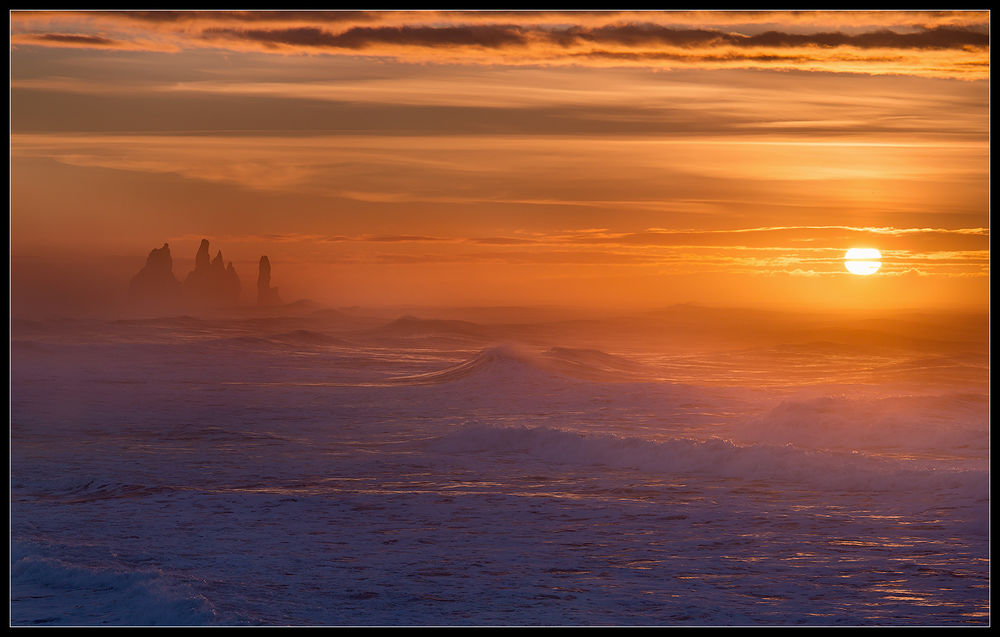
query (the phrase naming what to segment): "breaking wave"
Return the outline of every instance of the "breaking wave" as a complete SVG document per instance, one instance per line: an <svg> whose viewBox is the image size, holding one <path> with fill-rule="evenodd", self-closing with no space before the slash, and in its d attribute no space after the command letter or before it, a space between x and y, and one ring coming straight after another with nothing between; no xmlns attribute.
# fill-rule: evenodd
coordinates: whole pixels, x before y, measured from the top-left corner
<svg viewBox="0 0 1000 637"><path fill-rule="evenodd" d="M485 349L463 363L441 370L416 375L393 378L394 382L413 384L434 384L452 382L471 378L499 383L512 381L523 382L543 382L564 379L573 379L606 382L619 382L653 377L641 364L622 357L592 349L552 348L542 353L538 353L508 345L503 345Z"/></svg>
<svg viewBox="0 0 1000 637"><path fill-rule="evenodd" d="M287 349L289 347L301 348L338 347L347 347L351 345L346 341L318 331L302 329L291 330L291 331L262 335L243 335L214 339L208 343L221 346L253 346L263 348Z"/></svg>
<svg viewBox="0 0 1000 637"><path fill-rule="evenodd" d="M468 339L489 339L494 336L493 332L485 326L466 321L439 319L423 319L407 315L399 318L385 325L370 331L371 335L382 337L412 338L445 337Z"/></svg>
<svg viewBox="0 0 1000 637"><path fill-rule="evenodd" d="M893 448L927 452L951 450L984 451L988 445L989 414L988 397L980 395L960 393L931 396L897 396L878 398L852 398L845 396L826 396L805 400L785 400L760 418L748 423L748 435L761 442L776 444L788 443L813 447Z"/></svg>
<svg viewBox="0 0 1000 637"><path fill-rule="evenodd" d="M160 626L203 625L217 623L219 618L209 602L187 585L153 569L136 570L125 566L90 566L28 553L25 547L15 546L12 550L11 580L21 596L32 593L39 599L55 596L80 603L76 608L86 607L86 617L76 614L66 616L60 609L74 607L71 603L55 604L48 612L43 605L37 606L36 616L21 616L14 625L139 625Z"/></svg>
<svg viewBox="0 0 1000 637"><path fill-rule="evenodd" d="M577 377L608 382L650 379L654 372L642 364L625 357L607 353L596 349L584 349L560 347L554 347L543 353L543 365L555 371Z"/></svg>
<svg viewBox="0 0 1000 637"><path fill-rule="evenodd" d="M705 440L673 439L657 442L638 437L607 435L587 435L546 427L505 427L471 424L431 442L432 451L444 453L524 454L536 459L554 463L586 466L595 465L620 469L633 469L650 473L689 474L754 481L775 482L832 491L903 492L947 491L951 496L978 501L988 498L988 473L984 471L944 471L923 467L916 463L875 457L859 453L805 450L789 446L754 444L743 445L717 438Z"/></svg>
<svg viewBox="0 0 1000 637"><path fill-rule="evenodd" d="M541 380L552 376L538 364L538 358L525 351L511 346L499 346L483 350L469 360L454 366L442 370L391 379L395 382L411 384L435 384L452 382L472 378L477 378L499 382L514 380Z"/></svg>

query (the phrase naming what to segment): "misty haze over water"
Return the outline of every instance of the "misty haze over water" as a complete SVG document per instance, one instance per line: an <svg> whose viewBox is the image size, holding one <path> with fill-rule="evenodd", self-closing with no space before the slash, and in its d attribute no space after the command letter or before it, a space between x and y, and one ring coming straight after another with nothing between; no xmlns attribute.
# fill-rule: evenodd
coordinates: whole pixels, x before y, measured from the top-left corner
<svg viewBox="0 0 1000 637"><path fill-rule="evenodd" d="M620 316L510 308L367 311L294 304L196 316L13 319L12 327L12 622L16 624L388 624L620 624L974 624L988 622L988 429L986 323L977 315L913 315L847 318L684 306Z"/></svg>

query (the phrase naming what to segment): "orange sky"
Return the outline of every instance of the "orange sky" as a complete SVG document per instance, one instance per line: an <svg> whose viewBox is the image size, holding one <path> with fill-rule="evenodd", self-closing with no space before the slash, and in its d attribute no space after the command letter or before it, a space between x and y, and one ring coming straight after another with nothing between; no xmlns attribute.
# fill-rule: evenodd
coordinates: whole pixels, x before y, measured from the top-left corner
<svg viewBox="0 0 1000 637"><path fill-rule="evenodd" d="M33 297L74 298L66 289L103 285L121 292L150 249L170 242L178 278L185 277L202 236L236 265L249 303L258 257L268 253L285 300L308 297L332 304L578 304L626 308L687 302L778 307L922 307L986 309L989 277L989 15L981 12L573 12L263 12L15 12L11 14L12 248L15 312L19 287L35 286ZM847 274L842 257L850 247L879 247L884 267L870 278Z"/></svg>

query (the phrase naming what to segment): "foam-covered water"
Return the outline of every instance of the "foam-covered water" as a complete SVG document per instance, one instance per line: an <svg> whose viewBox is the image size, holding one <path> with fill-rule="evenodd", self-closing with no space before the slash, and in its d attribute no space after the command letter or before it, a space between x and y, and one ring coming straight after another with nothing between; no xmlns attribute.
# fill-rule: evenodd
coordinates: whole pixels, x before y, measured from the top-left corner
<svg viewBox="0 0 1000 637"><path fill-rule="evenodd" d="M11 499L11 622L16 625L401 625L754 625L960 625L989 623L987 357L974 348L858 350L821 340L691 352L638 346L633 338L599 342L565 326L488 325L456 320L382 319L318 312L307 316L14 321L12 348Z"/></svg>

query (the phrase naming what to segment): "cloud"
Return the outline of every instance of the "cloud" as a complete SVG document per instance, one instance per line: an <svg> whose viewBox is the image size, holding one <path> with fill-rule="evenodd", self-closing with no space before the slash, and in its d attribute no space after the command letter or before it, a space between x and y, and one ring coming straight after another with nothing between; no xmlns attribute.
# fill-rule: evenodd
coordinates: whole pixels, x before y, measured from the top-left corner
<svg viewBox="0 0 1000 637"><path fill-rule="evenodd" d="M14 43L40 46L147 47L151 50L208 48L286 54L369 55L409 62L441 62L465 64L631 66L661 68L767 68L879 74L892 73L973 79L987 79L989 64L988 14L983 12L557 12L174 12L15 12L12 17Z"/></svg>
<svg viewBox="0 0 1000 637"><path fill-rule="evenodd" d="M101 46L120 46L122 43L118 41L98 36L69 34L62 34L51 33L47 34L38 34L33 37L39 41L53 42L60 44L78 45Z"/></svg>
<svg viewBox="0 0 1000 637"><path fill-rule="evenodd" d="M109 38L97 35L70 33L29 33L12 36L16 44L32 44L55 47L114 49L148 50L150 46L144 43L135 41Z"/></svg>
<svg viewBox="0 0 1000 637"><path fill-rule="evenodd" d="M304 27L271 30L255 29L244 30L236 29L210 28L203 32L202 37L210 40L221 39L249 40L275 46L282 45L297 47L339 48L356 50L383 44L414 47L475 47L498 48L514 45L524 45L527 41L523 34L524 29L514 25L476 25L459 27L399 26L375 27L354 27L338 34L316 27Z"/></svg>
<svg viewBox="0 0 1000 637"><path fill-rule="evenodd" d="M360 240L371 242L389 243L406 242L427 242L448 241L448 239L441 237L437 237L422 235L366 235Z"/></svg>
<svg viewBox="0 0 1000 637"><path fill-rule="evenodd" d="M307 221L304 226L325 234L347 234L332 221L345 220L359 211L378 212L401 218L435 219L433 223L368 230L378 236L436 236L441 223L485 229L462 233L484 244L517 245L546 241L590 245L672 246L695 245L796 246L873 244L880 248L933 248L980 249L988 244L986 188L988 177L985 146L796 146L766 144L646 141L630 139L472 136L410 137L367 135L182 135L44 134L16 133L12 138L12 159L16 166L61 166L81 174L111 172L123 180L141 180L143 175L160 175L183 188L273 197L286 196L314 199L329 210L320 225ZM534 229L532 223L555 219L593 226L619 220L609 231L574 235L497 232L515 218L516 227ZM865 179L828 182L815 178L792 182L788 172L816 161L821 168L871 166L872 173ZM750 165L763 174L746 175ZM744 223L744 219L761 219L760 225ZM856 226L832 221L865 221Z"/></svg>
<svg viewBox="0 0 1000 637"><path fill-rule="evenodd" d="M579 229L512 236L378 235L364 234L332 236L302 235L280 235L279 242L340 244L335 254L320 252L305 260L318 258L323 262L365 264L483 264L630 267L661 268L668 265L672 273L737 273L761 276L782 275L820 277L847 276L843 265L845 244L837 244L843 238L823 233L848 227L735 228L711 232L652 228L640 233L617 233L606 230ZM939 243L918 248L901 241L898 245L911 248L883 249L881 275L897 276L916 271L926 276L955 277L980 277L989 275L988 237L978 228L935 229L917 228L882 228L878 229L851 229L873 236L909 236L939 233ZM977 236L983 239L978 248L960 249L946 237ZM226 236L226 242L275 242L268 235ZM804 246L787 233L793 230L812 237L819 244ZM760 243L747 243L747 236L761 236ZM663 241L669 237L687 237L682 241ZM426 251L428 242L436 244L433 252ZM378 248L365 246L381 243Z"/></svg>
<svg viewBox="0 0 1000 637"><path fill-rule="evenodd" d="M694 50L716 51L728 48L761 50L762 54L750 55L745 59L768 59L768 51L775 49L831 48L874 49L951 49L966 51L970 48L987 49L990 35L975 29L938 27L911 32L898 32L887 29L857 34L836 32L796 33L772 31L756 34L744 34L713 29L684 29L648 23L588 27L551 28L510 24L475 25L354 27L338 32L315 26L277 29L209 28L202 31L202 37L211 40L246 40L275 47L279 46L360 50L385 45L404 47L435 48L477 47L500 49L518 46L527 48L537 56L559 57L551 48L576 49L592 44L622 47L602 54L628 54L663 59L663 55L679 55L662 49L683 49L689 58ZM710 52L710 58L719 58L720 54ZM788 57L771 54L776 60ZM580 56L589 51L574 51Z"/></svg>
<svg viewBox="0 0 1000 637"><path fill-rule="evenodd" d="M377 12L359 11L187 11L166 10L162 11L120 11L111 13L103 12L82 12L82 13L115 19L166 24L210 21L217 22L259 23L264 22L292 22L313 21L329 23L346 22L365 22L381 20L382 16Z"/></svg>
<svg viewBox="0 0 1000 637"><path fill-rule="evenodd" d="M694 48L732 46L741 48L840 47L902 49L960 49L966 47L988 47L989 34L977 30L949 27L938 27L912 32L901 33L886 29L853 35L839 32L795 33L772 31L751 35L707 29L680 29L654 24L629 24L625 25L612 25L591 29L577 27L551 31L549 35L552 41L567 46L589 42L637 47L662 46Z"/></svg>
<svg viewBox="0 0 1000 637"><path fill-rule="evenodd" d="M737 26L745 29L760 25L766 29L775 25L785 25L790 28L828 28L849 29L887 27L929 28L942 26L971 27L985 30L990 14L986 11L847 11L843 10L825 11L620 11L606 10L584 11L398 11L388 10L366 11L344 10L309 11L302 10L236 11L183 11L171 10L149 11L105 11L59 12L64 16L68 15L104 24L145 24L169 28L194 24L208 25L227 24L296 24L311 23L361 25L375 22L398 24L424 23L437 25L492 23L500 21L534 25L555 25L582 24L594 27L635 23L651 23L669 25L695 25L708 27ZM54 14L50 11L16 11L12 13L20 21L44 21Z"/></svg>

